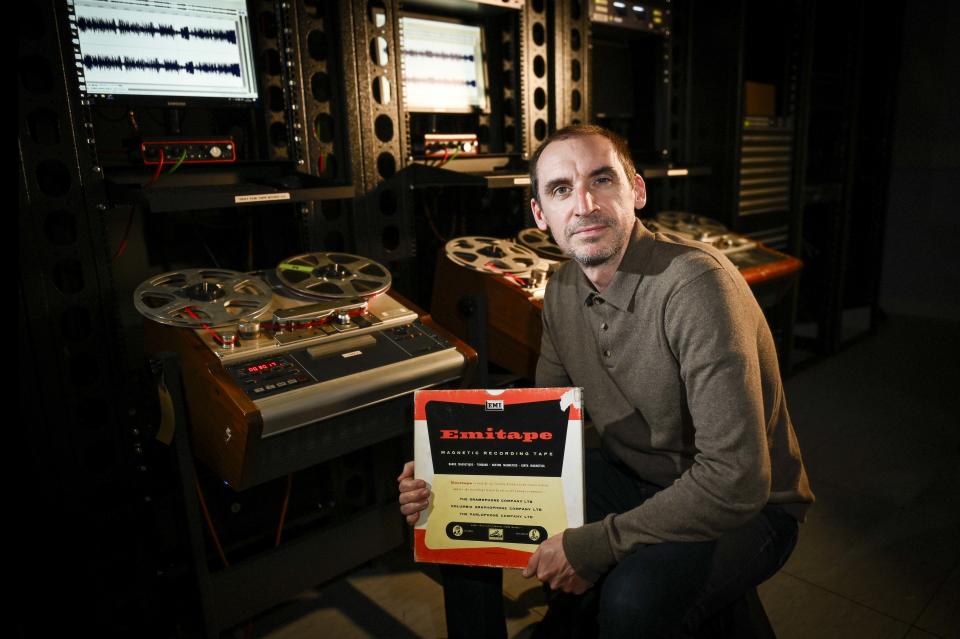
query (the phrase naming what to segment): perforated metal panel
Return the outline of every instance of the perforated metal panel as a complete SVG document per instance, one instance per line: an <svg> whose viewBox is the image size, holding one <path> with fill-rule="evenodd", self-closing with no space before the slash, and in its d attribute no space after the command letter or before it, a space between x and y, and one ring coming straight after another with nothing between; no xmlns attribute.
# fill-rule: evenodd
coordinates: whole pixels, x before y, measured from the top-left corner
<svg viewBox="0 0 960 639"><path fill-rule="evenodd" d="M550 99L551 87L549 74L550 64L548 17L548 3L543 0L532 0L525 4L521 15L520 58L522 66L521 79L521 87L523 140L522 157L527 160L552 129L552 120L550 116Z"/></svg>
<svg viewBox="0 0 960 639"><path fill-rule="evenodd" d="M588 2L584 0L570 0L555 4L554 30L553 83L552 97L554 102L555 126L558 129L568 125L588 122L590 111L589 62L589 19Z"/></svg>
<svg viewBox="0 0 960 639"><path fill-rule="evenodd" d="M347 98L356 94L356 81L351 70L355 67L352 31L344 29L344 22L351 24L351 10L338 3L312 0L303 2L282 3L284 83L289 103L286 110L286 119L291 135L291 148L296 154L301 171L337 183L348 183L362 174L359 150L360 135L355 110L349 107L356 102ZM308 250L355 251L349 204L337 201L306 202L299 207L303 249Z"/></svg>
<svg viewBox="0 0 960 639"><path fill-rule="evenodd" d="M110 256L113 251L107 244L104 220L117 212L107 208L101 170L87 106L79 100L72 51L61 49L71 39L63 2L25 4L24 32L20 34L17 68L21 79L18 95L19 197L19 286L26 333L20 336L23 353L32 360L33 379L21 378L21 394L41 399L21 428L44 455L48 467L56 469L67 497L89 505L111 497L107 484L120 482L126 469L121 454L122 437L114 395L127 396L121 371L116 299L113 295Z"/></svg>
<svg viewBox="0 0 960 639"><path fill-rule="evenodd" d="M405 155L400 92L398 3L378 0L370 0L366 2L346 2L342 4L352 9L354 47L357 87L357 102L361 140L362 178L354 181L365 193L371 190L398 171Z"/></svg>
<svg viewBox="0 0 960 639"><path fill-rule="evenodd" d="M267 140L267 157L275 160L292 159L290 151L291 133L289 116L293 95L291 91L289 67L291 56L284 42L283 33L290 26L284 24L284 17L277 9L275 2L263 1L253 6L252 25L257 31L257 36L260 48L258 66L259 82L262 93L261 99L264 105L262 111Z"/></svg>
<svg viewBox="0 0 960 639"><path fill-rule="evenodd" d="M359 130L358 151L361 172L354 179L358 195L355 216L358 233L356 250L364 255L385 263L409 257L415 253L412 212L401 205L403 197L399 180L391 179L402 167L406 157L405 121L402 114L402 91L400 78L398 1L370 0L366 2L340 2L345 18L348 9L352 10L350 15L355 67L356 111L354 120Z"/></svg>

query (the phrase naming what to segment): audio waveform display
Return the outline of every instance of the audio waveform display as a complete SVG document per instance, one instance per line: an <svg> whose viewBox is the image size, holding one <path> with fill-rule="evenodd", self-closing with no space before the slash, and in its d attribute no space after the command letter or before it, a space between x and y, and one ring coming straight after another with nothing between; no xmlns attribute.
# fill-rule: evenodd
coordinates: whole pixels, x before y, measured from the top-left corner
<svg viewBox="0 0 960 639"><path fill-rule="evenodd" d="M417 84L434 86L438 85L455 86L464 86L472 88L476 88L478 83L474 80L464 80L452 78L434 78L430 77L414 78L408 76L405 79L405 85L413 84Z"/></svg>
<svg viewBox="0 0 960 639"><path fill-rule="evenodd" d="M167 60L161 61L157 59L145 60L134 58L128 58L93 56L88 55L83 58L84 67L88 69L109 69L151 71L157 72L164 71L177 73L182 71L192 75L196 73L225 74L241 77L240 64L197 63L189 62L182 64L176 61Z"/></svg>
<svg viewBox="0 0 960 639"><path fill-rule="evenodd" d="M459 60L472 62L476 59L472 53L468 54L464 54L439 51L421 50L403 49L402 53L405 57L414 58L423 58L445 60Z"/></svg>
<svg viewBox="0 0 960 639"><path fill-rule="evenodd" d="M186 41L192 38L223 41L235 45L237 41L237 33L235 29L221 30L214 29L192 28L188 26L176 28L172 25L157 25L152 22L146 23L137 23L120 20L108 20L81 17L76 22L81 32L92 32L113 33L121 35L134 34L174 38L178 36Z"/></svg>
<svg viewBox="0 0 960 639"><path fill-rule="evenodd" d="M75 64L81 92L95 100L113 101L126 96L143 96L181 105L189 98L215 99L230 102L253 102L258 97L254 58L246 0L192 0L188 3L145 0L66 0L68 17L71 25Z"/></svg>
<svg viewBox="0 0 960 639"><path fill-rule="evenodd" d="M487 110L486 79L483 52L483 32L480 26L445 20L431 20L401 15L401 57L403 73L405 109L411 112L438 112L465 113Z"/></svg>

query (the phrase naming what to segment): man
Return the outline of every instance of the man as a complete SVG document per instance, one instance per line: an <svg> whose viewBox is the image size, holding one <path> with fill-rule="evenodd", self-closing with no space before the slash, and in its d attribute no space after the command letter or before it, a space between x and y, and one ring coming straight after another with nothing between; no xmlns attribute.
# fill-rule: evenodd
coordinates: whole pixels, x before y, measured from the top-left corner
<svg viewBox="0 0 960 639"><path fill-rule="evenodd" d="M567 594L587 593L597 607L600 636L667 636L681 629L690 630L781 568L795 545L798 526L813 498L787 410L772 335L750 290L731 262L707 245L649 231L635 218L646 199L645 183L636 173L625 142L599 126L579 125L559 130L545 141L531 159L532 209L538 228L549 230L571 260L551 278L545 297L543 338L536 376L537 386L583 386L586 412L601 435L602 449L586 451L587 524L547 538L532 557L523 573ZM426 487L412 479L412 464L399 477L401 512L413 523L429 497ZM560 629L582 628L582 618L557 624ZM582 599L566 602L567 609L582 609ZM562 606L552 604L548 624Z"/></svg>

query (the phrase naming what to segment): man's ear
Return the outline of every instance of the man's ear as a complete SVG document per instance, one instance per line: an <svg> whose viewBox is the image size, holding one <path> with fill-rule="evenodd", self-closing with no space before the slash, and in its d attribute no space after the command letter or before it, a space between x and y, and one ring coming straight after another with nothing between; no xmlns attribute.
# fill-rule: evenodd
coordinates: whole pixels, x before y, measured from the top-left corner
<svg viewBox="0 0 960 639"><path fill-rule="evenodd" d="M545 231L549 229L545 219L543 212L536 198L531 198L530 204L535 223L540 230Z"/></svg>
<svg viewBox="0 0 960 639"><path fill-rule="evenodd" d="M645 184L642 178L638 173L635 176L634 190L635 196L635 209L643 209L646 203L646 189Z"/></svg>

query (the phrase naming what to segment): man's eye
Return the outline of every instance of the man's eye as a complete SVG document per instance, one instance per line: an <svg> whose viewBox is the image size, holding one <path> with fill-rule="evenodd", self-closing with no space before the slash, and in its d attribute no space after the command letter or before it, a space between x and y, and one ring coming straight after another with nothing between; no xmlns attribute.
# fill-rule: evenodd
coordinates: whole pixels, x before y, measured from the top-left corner
<svg viewBox="0 0 960 639"><path fill-rule="evenodd" d="M604 185L612 183L612 178L608 176L598 176L595 181L596 183Z"/></svg>
<svg viewBox="0 0 960 639"><path fill-rule="evenodd" d="M560 196L568 194L571 190L569 186L559 186L554 188L553 193L556 196Z"/></svg>

